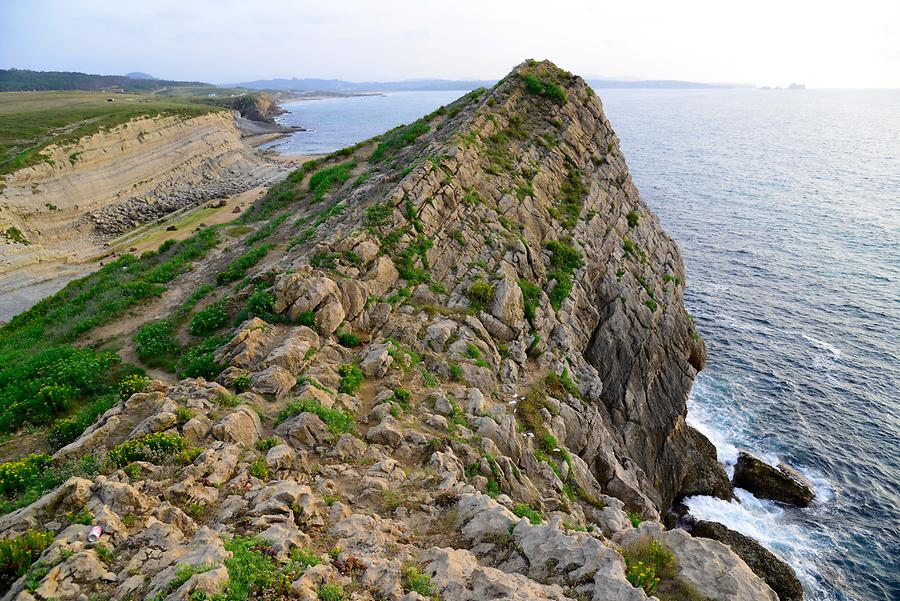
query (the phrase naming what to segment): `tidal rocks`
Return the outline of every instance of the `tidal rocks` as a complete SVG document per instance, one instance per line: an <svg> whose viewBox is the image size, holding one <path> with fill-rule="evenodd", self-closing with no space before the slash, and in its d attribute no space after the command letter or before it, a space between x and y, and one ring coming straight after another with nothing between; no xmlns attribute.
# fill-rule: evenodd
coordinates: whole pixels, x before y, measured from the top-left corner
<svg viewBox="0 0 900 601"><path fill-rule="evenodd" d="M734 486L745 489L760 498L772 500L800 507L808 507L814 498L814 491L811 483L797 471L783 463L776 468L745 452L741 452L735 465L733 481Z"/></svg>
<svg viewBox="0 0 900 601"><path fill-rule="evenodd" d="M728 545L743 561L775 591L781 601L800 601L803 597L803 588L794 571L790 566L753 539L716 522L697 520L690 525L689 530L692 536L713 539Z"/></svg>

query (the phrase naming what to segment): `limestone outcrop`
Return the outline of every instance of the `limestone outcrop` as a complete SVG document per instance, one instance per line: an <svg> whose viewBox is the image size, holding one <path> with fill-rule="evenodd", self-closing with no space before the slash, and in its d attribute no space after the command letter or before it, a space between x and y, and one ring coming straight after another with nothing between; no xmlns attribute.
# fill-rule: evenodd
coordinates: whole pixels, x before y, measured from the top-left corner
<svg viewBox="0 0 900 601"><path fill-rule="evenodd" d="M41 556L42 570L16 580L4 599L90 598L214 599L240 585L258 598L388 600L575 599L640 601L675 591L687 598L736 601L777 599L776 593L727 544L662 527L658 517L679 497L701 493L730 498L731 486L710 442L685 423L687 394L706 352L683 305L684 273L680 253L636 191L602 106L585 82L547 62L528 61L488 91L477 91L417 122L323 159L314 170L298 170L261 202L268 254L245 268L241 281L215 293L233 321L208 358L222 369L214 383L198 378L159 382L121 402L60 453L70 458L89 451L103 467L0 519L0 535L9 536L43 524L54 540ZM195 284L216 281L216 274L249 250L238 241L198 269ZM106 531L99 549L68 516L81 507Z"/></svg>

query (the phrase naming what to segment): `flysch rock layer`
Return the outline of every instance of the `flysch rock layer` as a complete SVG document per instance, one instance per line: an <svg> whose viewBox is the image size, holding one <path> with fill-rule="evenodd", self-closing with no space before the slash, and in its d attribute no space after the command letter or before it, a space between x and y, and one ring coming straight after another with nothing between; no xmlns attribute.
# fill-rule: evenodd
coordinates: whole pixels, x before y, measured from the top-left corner
<svg viewBox="0 0 900 601"><path fill-rule="evenodd" d="M56 532L56 540L41 557L53 568L36 583L19 579L3 600L83 599L97 594L119 599L196 599L226 589L232 564L226 545L232 536L257 536L271 560L290 565L292 548L312 550L322 562L293 574L283 598L318 599L325 584L339 585L350 599L538 600L642 600L651 593L629 580L625 558L637 548L659 543L674 555L671 580L695 599L774 600L778 597L726 544L664 529L657 520L675 499L687 494L731 495L728 482L709 441L685 424L687 394L706 352L683 305L684 271L680 253L636 191L600 102L584 81L547 63L524 62L486 94L471 94L445 112L438 126L334 192L342 207L312 239L259 264L249 276L269 281L279 320L249 319L215 355L227 367L216 383L191 378L171 385L160 382L114 407L77 440L57 453L58 460L103 452L118 443L157 431L181 435L201 453L180 462L142 463L91 479L73 478L34 504L0 518L3 535L39 526ZM65 515L86 506L103 526L111 557L85 542L86 527L68 524ZM565 100L527 90L527 76L558 83ZM566 284L562 245L577 251L568 295L553 295L554 287ZM354 364L366 375L361 389L340 393L346 365ZM339 345L334 334L352 330L365 342L354 349ZM428 577L428 587L412 585L412 567ZM306 401L307 411L284 412L293 398ZM340 412L354 419L350 427L338 427ZM295 324L312 313L314 327ZM232 397L238 381L246 391Z"/></svg>

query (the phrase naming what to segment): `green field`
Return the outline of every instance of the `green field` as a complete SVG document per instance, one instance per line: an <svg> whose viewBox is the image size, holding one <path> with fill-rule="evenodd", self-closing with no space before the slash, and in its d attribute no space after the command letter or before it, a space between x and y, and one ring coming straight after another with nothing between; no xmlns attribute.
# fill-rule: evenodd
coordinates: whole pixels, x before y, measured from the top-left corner
<svg viewBox="0 0 900 601"><path fill-rule="evenodd" d="M96 93L92 92L66 91L62 92L14 92L0 93L0 175L48 160L41 152L47 145L71 142L105 128L111 128L141 116L176 115L188 118L219 110L218 107L185 100L149 95Z"/></svg>

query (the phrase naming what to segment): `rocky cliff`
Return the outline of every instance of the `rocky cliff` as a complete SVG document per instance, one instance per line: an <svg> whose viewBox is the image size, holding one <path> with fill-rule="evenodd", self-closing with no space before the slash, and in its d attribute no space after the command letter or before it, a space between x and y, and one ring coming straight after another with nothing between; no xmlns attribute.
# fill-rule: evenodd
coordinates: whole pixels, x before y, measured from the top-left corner
<svg viewBox="0 0 900 601"><path fill-rule="evenodd" d="M476 91L414 123L306 166L276 186L241 218L247 232L176 280L167 303L145 306L144 321L168 316L160 307L188 306L192 321L169 313L168 333L134 339L142 359L189 342L179 366L200 366L209 378L148 380L52 457L56 466L90 457L101 467L74 478L30 505L0 518L5 537L34 527L51 531L52 541L40 555L41 571L19 577L4 599L73 599L95 594L121 599L592 599L778 599L775 593L726 544L663 528L658 517L682 494L731 494L711 443L685 424L685 399L706 352L683 305L684 272L680 253L636 191L600 102L584 81L546 62L528 61L488 91ZM92 522L106 529L101 547L85 540ZM226 335L199 340L207 331Z"/></svg>
<svg viewBox="0 0 900 601"><path fill-rule="evenodd" d="M102 254L102 241L172 212L273 182L286 175L286 165L263 157L241 141L240 131L235 127L231 113L222 111L187 119L178 116L137 119L110 130L105 130L63 147L52 146L43 151L49 160L6 176L0 188L0 244L0 289L5 295L24 285L31 286L38 271L43 279L63 267L78 272L73 266ZM16 236L2 235L14 231Z"/></svg>

